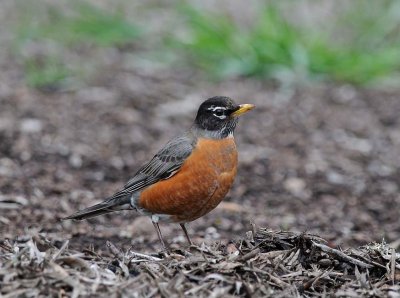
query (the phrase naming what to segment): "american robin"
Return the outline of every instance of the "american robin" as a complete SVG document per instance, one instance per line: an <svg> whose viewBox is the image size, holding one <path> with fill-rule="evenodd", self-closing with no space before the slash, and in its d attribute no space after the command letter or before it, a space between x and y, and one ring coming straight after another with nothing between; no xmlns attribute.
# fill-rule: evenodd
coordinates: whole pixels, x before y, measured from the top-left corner
<svg viewBox="0 0 400 298"><path fill-rule="evenodd" d="M184 224L195 220L213 210L223 199L232 185L237 172L238 157L233 135L239 116L255 107L250 104L237 105L233 100L227 97L217 96L208 99L200 105L193 125L189 130L169 141L150 161L140 168L121 190L101 203L85 209L65 218L80 220L120 210L132 209L143 215L150 216L164 250L167 250L158 223L162 221L179 223L190 245L192 243Z"/></svg>

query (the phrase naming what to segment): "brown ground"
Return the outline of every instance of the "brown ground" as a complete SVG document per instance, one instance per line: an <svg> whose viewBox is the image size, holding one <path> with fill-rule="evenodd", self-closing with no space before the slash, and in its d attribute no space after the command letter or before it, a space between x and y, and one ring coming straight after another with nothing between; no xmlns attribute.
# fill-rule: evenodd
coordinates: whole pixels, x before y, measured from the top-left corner
<svg viewBox="0 0 400 298"><path fill-rule="evenodd" d="M16 245L33 237L57 247L69 239L69 247L77 252L89 248L99 255L110 255L105 242L110 241L124 251L130 247L137 252L151 254L161 249L156 234L149 220L128 212L106 216L82 222L59 222L60 218L99 201L120 188L138 168L146 161L171 137L189 127L200 102L206 98L215 95L233 96L239 102L254 103L258 108L242 118L235 134L240 154L240 167L235 185L223 204L211 213L191 224L189 230L196 244L225 245L232 240L239 242L251 228L251 223L274 230L315 233L328 240L330 246L355 247L383 239L397 249L400 244L399 202L400 130L398 93L357 89L350 86L307 86L289 89L280 89L257 81L241 80L212 84L195 77L189 78L181 74L149 74L126 72L116 69L98 75L89 87L76 90L43 92L27 88L22 80L9 75L0 82L0 238ZM165 224L160 227L172 248L185 248L186 243L178 225Z"/></svg>
<svg viewBox="0 0 400 298"><path fill-rule="evenodd" d="M152 227L147 219L138 217L133 213L115 214L79 223L57 221L76 210L97 202L116 190L171 137L190 126L198 105L206 97L219 94L233 96L237 101L254 103L258 108L241 119L236 135L240 156L240 168L234 187L222 207L190 225L190 231L197 243L212 238L227 242L249 230L250 222L269 228L312 232L329 239L332 243L344 246L364 244L373 241L397 242L400 238L399 205L400 125L398 118L400 106L396 93L361 90L348 86L305 87L292 90L279 90L250 81L235 81L214 85L173 75L143 75L119 72L107 74L108 78L99 79L97 86L69 92L42 93L20 85L3 83L0 96L1 107L0 116L0 190L1 194L0 217L2 238L11 238L26 234L44 233L60 239L71 239L71 245L77 247L89 245L93 241L101 248L110 236L122 246L139 245L140 249L152 250L159 247ZM173 225L162 225L165 236L172 243L185 243L179 228Z"/></svg>

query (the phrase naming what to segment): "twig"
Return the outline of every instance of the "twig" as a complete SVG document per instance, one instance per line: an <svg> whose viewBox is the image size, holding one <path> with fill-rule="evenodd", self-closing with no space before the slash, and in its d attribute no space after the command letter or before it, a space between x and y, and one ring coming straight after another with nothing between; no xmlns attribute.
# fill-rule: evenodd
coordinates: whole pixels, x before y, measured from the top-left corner
<svg viewBox="0 0 400 298"><path fill-rule="evenodd" d="M336 249L331 248L323 244L320 244L313 241L311 241L313 245L319 248L323 251L330 254L336 255L338 258L343 259L343 260L363 268L373 268L374 266L361 261L351 257L340 251Z"/></svg>
<svg viewBox="0 0 400 298"><path fill-rule="evenodd" d="M63 244L61 248L53 255L52 259L53 261L57 259L64 251L67 247L69 243L69 240L66 240Z"/></svg>
<svg viewBox="0 0 400 298"><path fill-rule="evenodd" d="M107 240L106 245L115 256L120 259L123 259L124 257L123 253L112 243L113 242L108 241Z"/></svg>
<svg viewBox="0 0 400 298"><path fill-rule="evenodd" d="M259 273L265 275L267 275L270 279L273 282L279 286L283 288L290 286L290 285L291 284L287 283L279 278L268 272L267 271L256 268L248 268L246 267L242 269L250 272L254 272Z"/></svg>
<svg viewBox="0 0 400 298"><path fill-rule="evenodd" d="M92 270L90 266L86 261L82 259L77 257L67 256L62 256L64 257L59 257L53 261L57 264L65 264L71 267L78 267L90 271L88 272L92 272Z"/></svg>
<svg viewBox="0 0 400 298"><path fill-rule="evenodd" d="M304 283L301 284L297 287L300 292L303 292L307 290L318 280L324 275L324 272L321 272L321 273L314 277L310 279Z"/></svg>
<svg viewBox="0 0 400 298"><path fill-rule="evenodd" d="M163 259L151 256L144 254L131 251L129 251L129 253L130 257L135 258L141 258L145 260L156 261L162 261Z"/></svg>
<svg viewBox="0 0 400 298"><path fill-rule="evenodd" d="M260 252L260 248L257 248L253 250L242 256L237 256L231 259L231 261L237 261L235 260L244 261L242 262L247 261L257 256Z"/></svg>
<svg viewBox="0 0 400 298"><path fill-rule="evenodd" d="M293 266L294 262L298 261L299 256L300 252L300 249L297 249L297 251L295 251L286 263L286 264L290 269Z"/></svg>
<svg viewBox="0 0 400 298"><path fill-rule="evenodd" d="M244 255L239 259L242 261L246 261L251 259L257 256L260 252L260 248L257 248Z"/></svg>
<svg viewBox="0 0 400 298"><path fill-rule="evenodd" d="M356 252L355 255L360 258L368 262L372 265L374 265L381 268L385 269L387 268L383 265L375 261L371 260L367 258L363 255L358 252ZM354 250L351 251L354 252Z"/></svg>
<svg viewBox="0 0 400 298"><path fill-rule="evenodd" d="M392 248L391 251L390 269L391 273L391 279L393 286L395 283L395 279L396 263L396 252L394 248Z"/></svg>

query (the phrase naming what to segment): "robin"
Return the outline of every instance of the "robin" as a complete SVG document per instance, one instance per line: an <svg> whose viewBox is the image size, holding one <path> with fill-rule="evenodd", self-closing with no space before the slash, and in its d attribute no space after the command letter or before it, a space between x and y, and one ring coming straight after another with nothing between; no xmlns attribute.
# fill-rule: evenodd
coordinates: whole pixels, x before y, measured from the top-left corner
<svg viewBox="0 0 400 298"><path fill-rule="evenodd" d="M167 250L159 227L159 221L179 223L190 245L192 242L187 231L185 224L195 220L213 210L223 199L231 187L237 172L238 156L233 135L239 116L254 108L253 104L244 104L238 105L229 97L216 96L208 99L200 105L193 125L189 130L169 141L150 161L140 168L122 189L101 203L77 212L63 219L72 219L81 220L116 211L129 209L150 217L157 233L164 250Z"/></svg>

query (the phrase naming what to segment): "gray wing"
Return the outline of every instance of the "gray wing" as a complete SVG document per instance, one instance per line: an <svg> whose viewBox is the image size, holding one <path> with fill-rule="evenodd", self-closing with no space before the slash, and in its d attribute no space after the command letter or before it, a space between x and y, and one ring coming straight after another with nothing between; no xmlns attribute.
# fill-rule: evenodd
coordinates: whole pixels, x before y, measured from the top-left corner
<svg viewBox="0 0 400 298"><path fill-rule="evenodd" d="M191 154L196 142L196 138L190 133L186 133L186 134L176 137L169 141L148 163L141 167L131 180L128 181L124 187L124 189L114 195L115 196L131 193L144 188L161 180L166 179L174 175L179 170L186 159Z"/></svg>
<svg viewBox="0 0 400 298"><path fill-rule="evenodd" d="M166 179L174 175L179 170L186 159L191 153L197 140L190 132L170 140L152 159L150 162L143 166L135 175L124 187L123 189L101 203L98 204L77 212L63 219L75 219L79 220L96 216L119 210L125 209L130 203L130 198L132 193L155 183L161 180Z"/></svg>

